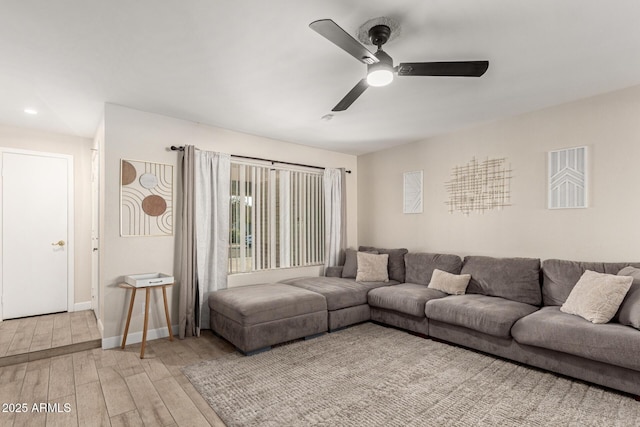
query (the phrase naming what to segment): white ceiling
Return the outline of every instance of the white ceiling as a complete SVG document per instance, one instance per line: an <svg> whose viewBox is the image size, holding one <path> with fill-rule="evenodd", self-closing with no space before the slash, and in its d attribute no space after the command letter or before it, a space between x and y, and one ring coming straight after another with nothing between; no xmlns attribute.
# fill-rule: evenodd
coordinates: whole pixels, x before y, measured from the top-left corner
<svg viewBox="0 0 640 427"><path fill-rule="evenodd" d="M0 7L0 123L89 137L94 135L106 102L258 135L353 154L369 152L469 126L605 92L640 84L640 2L636 0L534 0L414 0L394 1L372 0L246 0L242 1L208 0L1 0ZM401 22L401 34L384 47L396 63L447 60L490 60L489 71L481 78L402 77L386 87L368 89L347 111L336 113L332 121L320 120L365 75L366 67L307 27L316 19L331 18L355 37L361 23L383 15ZM38 116L27 116L23 111L27 106L39 110Z"/></svg>

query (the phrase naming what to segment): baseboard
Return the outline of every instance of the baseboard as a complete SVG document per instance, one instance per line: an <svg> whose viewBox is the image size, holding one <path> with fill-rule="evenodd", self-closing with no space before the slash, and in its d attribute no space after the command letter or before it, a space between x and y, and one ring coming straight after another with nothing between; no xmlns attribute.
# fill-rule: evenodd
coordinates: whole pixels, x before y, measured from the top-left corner
<svg viewBox="0 0 640 427"><path fill-rule="evenodd" d="M147 342L151 340L168 337L169 335L168 331L166 327L147 330ZM116 336L102 339L102 349L107 349L120 347L122 342L122 335ZM127 337L126 343L127 345L142 342L142 331L137 332L130 332ZM172 330L175 337L178 330L178 325L173 325Z"/></svg>
<svg viewBox="0 0 640 427"><path fill-rule="evenodd" d="M74 312L79 311L90 310L92 309L92 305L91 301L87 301L85 302L75 303L73 309Z"/></svg>

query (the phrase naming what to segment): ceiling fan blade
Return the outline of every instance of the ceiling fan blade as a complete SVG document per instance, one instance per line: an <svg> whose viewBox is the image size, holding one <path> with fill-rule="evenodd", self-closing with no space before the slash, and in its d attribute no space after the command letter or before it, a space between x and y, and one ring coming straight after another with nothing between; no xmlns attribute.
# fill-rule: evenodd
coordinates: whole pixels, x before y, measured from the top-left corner
<svg viewBox="0 0 640 427"><path fill-rule="evenodd" d="M397 74L400 76L444 76L467 77L480 77L488 70L489 61L459 61L457 62L434 62L412 63L400 63L397 67Z"/></svg>
<svg viewBox="0 0 640 427"><path fill-rule="evenodd" d="M338 25L332 19L323 19L312 22L309 27L363 63L368 64L377 63L378 61L374 54L367 49L359 42Z"/></svg>
<svg viewBox="0 0 640 427"><path fill-rule="evenodd" d="M343 111L347 109L369 86L365 78L356 84L356 85L332 110L333 112L339 111Z"/></svg>

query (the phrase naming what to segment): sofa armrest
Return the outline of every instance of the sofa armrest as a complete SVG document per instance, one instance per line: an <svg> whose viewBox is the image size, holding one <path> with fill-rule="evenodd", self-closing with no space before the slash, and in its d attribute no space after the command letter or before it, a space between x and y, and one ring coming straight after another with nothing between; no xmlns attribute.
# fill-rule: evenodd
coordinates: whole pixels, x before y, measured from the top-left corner
<svg viewBox="0 0 640 427"><path fill-rule="evenodd" d="M325 271L325 276L328 277L342 277L342 274L343 266L333 266L331 267L327 267Z"/></svg>

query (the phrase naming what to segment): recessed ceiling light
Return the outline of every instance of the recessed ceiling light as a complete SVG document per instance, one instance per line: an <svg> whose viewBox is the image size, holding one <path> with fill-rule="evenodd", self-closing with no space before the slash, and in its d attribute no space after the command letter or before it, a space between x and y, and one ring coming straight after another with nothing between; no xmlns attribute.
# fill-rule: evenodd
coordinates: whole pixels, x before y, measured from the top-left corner
<svg viewBox="0 0 640 427"><path fill-rule="evenodd" d="M325 121L329 121L333 119L334 115L332 114L327 114L323 116L322 115L321 120Z"/></svg>
<svg viewBox="0 0 640 427"><path fill-rule="evenodd" d="M34 109L28 108L24 109L25 114L36 115L38 114L38 111Z"/></svg>

